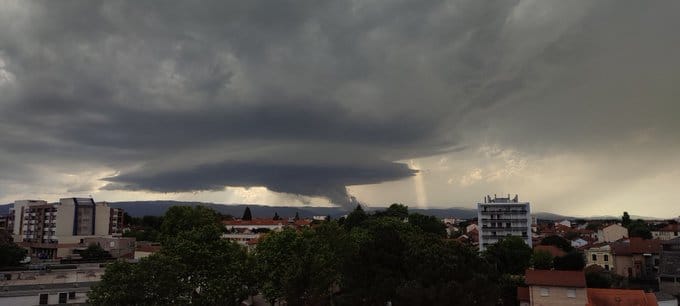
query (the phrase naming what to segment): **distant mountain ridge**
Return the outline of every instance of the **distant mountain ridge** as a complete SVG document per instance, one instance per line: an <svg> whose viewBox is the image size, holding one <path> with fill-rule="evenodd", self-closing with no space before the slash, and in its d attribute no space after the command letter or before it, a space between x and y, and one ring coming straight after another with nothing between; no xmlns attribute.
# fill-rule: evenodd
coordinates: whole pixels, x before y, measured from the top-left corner
<svg viewBox="0 0 680 306"><path fill-rule="evenodd" d="M131 216L138 217L146 215L161 216L172 206L193 206L202 205L215 210L223 214L227 214L236 217L241 217L246 207L249 207L254 218L272 218L276 212L280 217L293 217L297 212L300 217L325 216L330 216L335 219L348 213L339 207L301 206L276 206L256 204L221 204L197 202L169 201L160 200L158 201L137 201L109 202L110 207L115 208L122 208ZM450 218L469 219L477 217L477 210L472 208L411 208L410 206L409 211L426 215L430 215L440 218ZM543 213L539 212L533 214L536 218L547 220L576 219L572 217L549 213ZM0 205L0 214L7 214L12 204ZM385 207L368 207L368 211L380 210L385 209Z"/></svg>

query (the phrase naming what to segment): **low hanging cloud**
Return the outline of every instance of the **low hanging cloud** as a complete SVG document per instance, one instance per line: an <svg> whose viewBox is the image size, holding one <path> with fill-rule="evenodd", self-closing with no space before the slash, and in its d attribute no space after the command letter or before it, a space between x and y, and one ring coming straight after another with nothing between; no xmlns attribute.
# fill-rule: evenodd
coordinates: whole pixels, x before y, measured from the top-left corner
<svg viewBox="0 0 680 306"><path fill-rule="evenodd" d="M86 192L88 188L119 192L175 193L223 190L226 186L243 187L263 186L274 192L329 199L332 203L350 206L353 200L346 187L402 180L416 175L403 161L444 154L451 160L440 185L427 179L428 199L451 199L450 182L459 182L468 189L456 190L458 196L477 199L481 193L508 186L488 179L495 169L465 162L478 160L479 150L492 145L522 155L527 164L558 154L574 154L580 160L607 160L614 169L635 169L606 180L624 185L632 173L650 175L677 166L677 98L678 34L677 2L639 4L625 1L485 1L459 0L406 2L270 1L166 1L162 3L73 1L68 3L9 1L0 10L0 193L8 200L15 194L38 194L55 177L54 192ZM617 158L603 159L616 146ZM97 177L97 183L87 184L83 178ZM629 168L630 160L639 160L639 166Z"/></svg>

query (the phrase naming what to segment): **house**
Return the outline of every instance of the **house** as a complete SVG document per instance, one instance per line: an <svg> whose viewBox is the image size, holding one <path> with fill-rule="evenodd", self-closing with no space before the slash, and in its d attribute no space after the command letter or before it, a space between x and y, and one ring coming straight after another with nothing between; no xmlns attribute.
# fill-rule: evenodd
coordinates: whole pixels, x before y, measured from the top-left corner
<svg viewBox="0 0 680 306"><path fill-rule="evenodd" d="M659 271L658 273L659 277L659 287L662 292L674 295L680 295L680 238L674 238L676 239L667 240L662 242Z"/></svg>
<svg viewBox="0 0 680 306"><path fill-rule="evenodd" d="M598 306L621 305L650 306L658 306L658 302L654 293L646 293L642 290L607 289L591 288L587 288L587 294L588 302L585 306Z"/></svg>
<svg viewBox="0 0 680 306"><path fill-rule="evenodd" d="M522 289L522 293L518 288L518 299L523 298L524 301L520 300L521 305L542 306L582 305L586 305L587 301L586 282L584 271L537 270L529 269L525 273L525 281L529 289ZM527 295L527 290L529 302L526 301Z"/></svg>
<svg viewBox="0 0 680 306"><path fill-rule="evenodd" d="M611 250L614 257L614 270L616 274L629 278L649 279L651 280L655 279L660 260L661 240L655 239L646 240L638 237L632 237L629 239L611 243Z"/></svg>
<svg viewBox="0 0 680 306"><path fill-rule="evenodd" d="M570 241L572 247L576 248L580 248L586 246L588 243L589 242L581 238L577 238Z"/></svg>
<svg viewBox="0 0 680 306"><path fill-rule="evenodd" d="M668 240L680 237L680 224L669 224L664 227L660 229L653 231L651 231L653 238L664 240Z"/></svg>
<svg viewBox="0 0 680 306"><path fill-rule="evenodd" d="M478 232L478 225L476 223L472 223L468 225L467 225L466 229L466 233L468 233L474 230L477 230Z"/></svg>
<svg viewBox="0 0 680 306"><path fill-rule="evenodd" d="M561 220L563 221L555 222L555 226L560 225L570 228L572 227L572 225L570 221L568 220Z"/></svg>
<svg viewBox="0 0 680 306"><path fill-rule="evenodd" d="M597 237L599 242L611 242L619 240L628 237L628 229L618 224L612 224L599 229L598 228Z"/></svg>
<svg viewBox="0 0 680 306"><path fill-rule="evenodd" d="M586 266L594 265L598 265L606 270L614 270L615 266L610 244L606 243L600 243L594 245L587 249L586 249L584 253L586 258Z"/></svg>

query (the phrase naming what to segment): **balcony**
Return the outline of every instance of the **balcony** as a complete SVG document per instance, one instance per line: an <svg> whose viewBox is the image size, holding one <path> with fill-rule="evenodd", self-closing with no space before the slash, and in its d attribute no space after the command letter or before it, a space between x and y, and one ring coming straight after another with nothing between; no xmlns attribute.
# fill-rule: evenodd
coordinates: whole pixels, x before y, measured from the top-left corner
<svg viewBox="0 0 680 306"><path fill-rule="evenodd" d="M528 210L527 210L521 209L523 210L484 210L480 211L481 213L485 215L490 214L527 214L528 212Z"/></svg>
<svg viewBox="0 0 680 306"><path fill-rule="evenodd" d="M520 226L502 227L498 227L484 226L482 227L483 231L495 230L500 231L526 231L530 229L526 226Z"/></svg>
<svg viewBox="0 0 680 306"><path fill-rule="evenodd" d="M486 218L481 218L482 222L525 222L525 223L529 221L525 218L500 218L496 219Z"/></svg>

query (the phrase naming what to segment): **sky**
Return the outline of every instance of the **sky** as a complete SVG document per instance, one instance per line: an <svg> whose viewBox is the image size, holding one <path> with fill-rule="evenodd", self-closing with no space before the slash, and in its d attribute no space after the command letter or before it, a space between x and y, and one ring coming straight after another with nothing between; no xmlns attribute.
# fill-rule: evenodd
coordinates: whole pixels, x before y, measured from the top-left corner
<svg viewBox="0 0 680 306"><path fill-rule="evenodd" d="M680 180L680 23L679 1L440 1L327 1L4 1L0 4L0 204L20 199L56 200L62 197L92 196L97 200L171 200L282 205L338 205L350 208L358 203L378 207L397 202L413 207L474 207L485 195L514 195L532 203L532 210L581 216L629 214L658 217L677 217L680 212L676 199Z"/></svg>

